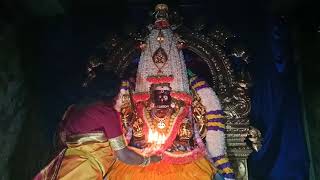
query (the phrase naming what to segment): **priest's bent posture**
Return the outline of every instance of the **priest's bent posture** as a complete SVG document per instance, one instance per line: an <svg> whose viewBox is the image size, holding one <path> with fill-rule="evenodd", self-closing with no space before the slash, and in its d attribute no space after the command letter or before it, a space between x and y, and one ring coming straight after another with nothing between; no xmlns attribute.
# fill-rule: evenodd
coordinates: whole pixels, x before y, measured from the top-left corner
<svg viewBox="0 0 320 180"><path fill-rule="evenodd" d="M159 156L146 157L142 156L127 148L127 145L122 132L119 113L119 100L121 97L115 96L119 89L119 81L115 75L110 81L103 80L108 75L110 79L112 74L106 73L102 73L88 85L84 98L81 103L75 105L71 105L66 112L61 123L59 132L62 142L65 146L58 156L47 165L35 178L35 180L53 180L57 179L64 180L102 180L115 163L117 159L120 161L129 165L135 165L143 167L160 160ZM110 90L110 87L115 88Z"/></svg>

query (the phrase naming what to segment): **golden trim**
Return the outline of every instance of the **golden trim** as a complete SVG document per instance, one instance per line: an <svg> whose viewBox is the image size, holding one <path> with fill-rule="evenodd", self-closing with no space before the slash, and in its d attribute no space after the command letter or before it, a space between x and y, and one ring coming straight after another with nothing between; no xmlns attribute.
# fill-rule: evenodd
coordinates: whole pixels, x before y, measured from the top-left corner
<svg viewBox="0 0 320 180"><path fill-rule="evenodd" d="M95 132L97 133L92 133L78 134L67 137L66 144L69 145L73 145L71 146L77 145L81 145L88 142L106 142L108 140L105 136L104 133L100 132Z"/></svg>
<svg viewBox="0 0 320 180"><path fill-rule="evenodd" d="M223 158L217 161L216 162L217 165L219 165L229 162L227 158Z"/></svg>
<svg viewBox="0 0 320 180"><path fill-rule="evenodd" d="M198 82L192 86L193 89L197 89L196 88L206 84L206 82L204 81L200 81Z"/></svg>
<svg viewBox="0 0 320 180"><path fill-rule="evenodd" d="M209 114L205 116L208 118L206 119L211 119L224 118L224 116L222 115Z"/></svg>
<svg viewBox="0 0 320 180"><path fill-rule="evenodd" d="M123 136L123 135L113 138L110 138L109 141L111 148L115 151L117 151L123 149L127 146L126 142Z"/></svg>
<svg viewBox="0 0 320 180"><path fill-rule="evenodd" d="M155 11L168 11L168 6L165 4L157 4L155 8Z"/></svg>
<svg viewBox="0 0 320 180"><path fill-rule="evenodd" d="M68 106L67 110L65 111L62 117L62 120L65 120L66 116L67 116L71 109L71 108L75 106L73 103L72 105Z"/></svg>
<svg viewBox="0 0 320 180"><path fill-rule="evenodd" d="M87 158L92 165L99 169L100 169L102 176L105 174L105 169L103 164L94 156L90 153L86 151L81 150L74 148L68 148L65 153L65 156L71 156L76 155L82 157Z"/></svg>
<svg viewBox="0 0 320 180"><path fill-rule="evenodd" d="M233 169L229 168L231 167L227 167L222 170L222 171L227 174L234 173Z"/></svg>
<svg viewBox="0 0 320 180"><path fill-rule="evenodd" d="M225 128L225 125L219 122L209 122L207 126L209 127L210 126L216 126L221 128Z"/></svg>

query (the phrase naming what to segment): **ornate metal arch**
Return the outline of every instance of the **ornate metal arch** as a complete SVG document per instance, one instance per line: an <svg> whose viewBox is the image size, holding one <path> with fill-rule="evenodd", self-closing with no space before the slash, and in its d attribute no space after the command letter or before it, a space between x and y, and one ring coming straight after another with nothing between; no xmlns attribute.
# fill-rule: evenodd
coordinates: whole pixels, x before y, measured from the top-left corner
<svg viewBox="0 0 320 180"><path fill-rule="evenodd" d="M225 49L227 39L234 37L234 36L227 32L217 29L207 35L205 35L200 32L192 32L184 28L179 34L180 34L186 43L188 48L199 56L200 56L202 60L206 62L211 73L213 87L220 99L227 118L227 127L226 138L228 155L233 162L234 168L237 173L237 179L247 179L248 177L247 164L246 159L252 151L252 148L248 146L245 141L250 131L249 115L251 108L251 102L248 94L249 80L242 77L237 77L231 66L231 61L227 53ZM244 61L246 59L240 59ZM247 71L242 73L248 73Z"/></svg>

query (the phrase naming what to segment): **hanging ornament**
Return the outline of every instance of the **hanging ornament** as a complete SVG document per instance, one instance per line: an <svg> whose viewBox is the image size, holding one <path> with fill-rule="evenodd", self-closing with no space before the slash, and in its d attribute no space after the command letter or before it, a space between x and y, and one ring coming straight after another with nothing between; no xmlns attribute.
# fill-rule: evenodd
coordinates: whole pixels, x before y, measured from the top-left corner
<svg viewBox="0 0 320 180"><path fill-rule="evenodd" d="M168 57L165 51L162 47L159 47L154 53L152 58L155 65L158 69L158 73L162 73L162 69L167 62L168 61Z"/></svg>
<svg viewBox="0 0 320 180"><path fill-rule="evenodd" d="M160 44L164 42L165 39L163 34L161 30L160 30L157 37L157 40Z"/></svg>
<svg viewBox="0 0 320 180"><path fill-rule="evenodd" d="M179 49L180 50L185 48L186 47L185 42L181 41L182 42L177 42L176 46L178 50Z"/></svg>
<svg viewBox="0 0 320 180"><path fill-rule="evenodd" d="M136 42L136 49L141 49L139 50L144 51L146 47L146 43L141 41L140 40L137 44Z"/></svg>
<svg viewBox="0 0 320 180"><path fill-rule="evenodd" d="M160 129L164 129L166 126L165 121L166 120L162 119L158 122L157 127Z"/></svg>

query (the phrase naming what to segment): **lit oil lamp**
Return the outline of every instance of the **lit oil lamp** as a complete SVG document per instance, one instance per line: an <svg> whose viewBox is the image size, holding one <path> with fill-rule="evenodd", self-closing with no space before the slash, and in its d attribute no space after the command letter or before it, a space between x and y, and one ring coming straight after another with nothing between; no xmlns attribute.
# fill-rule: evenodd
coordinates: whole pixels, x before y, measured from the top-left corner
<svg viewBox="0 0 320 180"><path fill-rule="evenodd" d="M167 137L163 134L156 131L149 130L148 139L148 147L144 149L144 154L153 154L160 150L163 144L165 144L166 138Z"/></svg>

